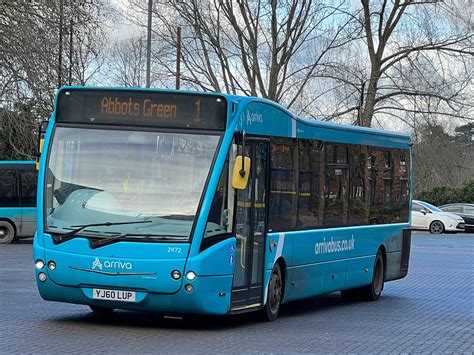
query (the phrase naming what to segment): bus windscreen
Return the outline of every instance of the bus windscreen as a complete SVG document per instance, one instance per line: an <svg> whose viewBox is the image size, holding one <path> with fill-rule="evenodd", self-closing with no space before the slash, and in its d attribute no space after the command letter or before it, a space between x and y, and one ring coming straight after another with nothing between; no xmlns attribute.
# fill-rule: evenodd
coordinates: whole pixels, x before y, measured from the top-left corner
<svg viewBox="0 0 474 355"><path fill-rule="evenodd" d="M72 123L106 125L113 125L192 129L219 131L225 131L227 108L226 100L223 96L202 94L130 90L103 90L65 89L60 92L58 99L56 113L56 121L63 123Z"/></svg>

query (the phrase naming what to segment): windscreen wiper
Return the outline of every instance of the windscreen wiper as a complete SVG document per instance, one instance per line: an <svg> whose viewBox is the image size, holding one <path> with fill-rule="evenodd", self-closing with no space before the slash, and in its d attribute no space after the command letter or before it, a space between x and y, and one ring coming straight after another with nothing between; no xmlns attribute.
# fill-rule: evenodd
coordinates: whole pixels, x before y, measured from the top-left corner
<svg viewBox="0 0 474 355"><path fill-rule="evenodd" d="M59 244L75 238L79 232L86 228L91 227L103 226L122 225L135 224L148 223L152 222L149 220L145 220L147 221L140 221L118 222L107 222L91 224L83 225L75 225L70 227L79 227L69 232L64 234L60 234L52 235L53 241L55 244Z"/></svg>
<svg viewBox="0 0 474 355"><path fill-rule="evenodd" d="M156 234L151 234L129 233L125 233L107 237L100 237L101 239L94 240L90 240L90 246L92 249L111 244L118 241L125 240L129 237L135 237L154 238L158 238L162 240L174 240L187 239L186 237L174 236L167 236Z"/></svg>
<svg viewBox="0 0 474 355"><path fill-rule="evenodd" d="M186 215L178 214L174 214L172 215L158 216L159 218L177 220L186 220L191 221L193 220L195 216L193 215Z"/></svg>

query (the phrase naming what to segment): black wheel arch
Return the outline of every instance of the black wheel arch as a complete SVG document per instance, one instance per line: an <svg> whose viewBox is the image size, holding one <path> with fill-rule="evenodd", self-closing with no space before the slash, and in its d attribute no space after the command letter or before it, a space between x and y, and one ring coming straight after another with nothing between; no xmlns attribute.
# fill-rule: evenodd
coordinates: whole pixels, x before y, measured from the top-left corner
<svg viewBox="0 0 474 355"><path fill-rule="evenodd" d="M387 253L385 245L384 246L383 244L379 246L377 253L380 252L381 252L382 256L383 266L383 273L384 281L386 280L387 264Z"/></svg>
<svg viewBox="0 0 474 355"><path fill-rule="evenodd" d="M279 264L281 273L283 289L282 292L282 303L284 302L287 285L286 283L287 281L287 266L286 262L284 258L280 256L275 262L275 264Z"/></svg>

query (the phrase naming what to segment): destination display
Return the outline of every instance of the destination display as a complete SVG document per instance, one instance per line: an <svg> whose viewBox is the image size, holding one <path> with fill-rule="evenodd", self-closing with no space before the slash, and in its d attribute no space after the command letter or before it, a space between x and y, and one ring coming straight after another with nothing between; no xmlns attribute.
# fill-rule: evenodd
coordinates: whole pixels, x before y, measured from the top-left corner
<svg viewBox="0 0 474 355"><path fill-rule="evenodd" d="M77 123L155 127L176 128L190 128L208 130L225 130L227 107L226 99L222 96L169 92L126 90L101 90L74 89L61 91L58 101L56 112L56 122Z"/></svg>

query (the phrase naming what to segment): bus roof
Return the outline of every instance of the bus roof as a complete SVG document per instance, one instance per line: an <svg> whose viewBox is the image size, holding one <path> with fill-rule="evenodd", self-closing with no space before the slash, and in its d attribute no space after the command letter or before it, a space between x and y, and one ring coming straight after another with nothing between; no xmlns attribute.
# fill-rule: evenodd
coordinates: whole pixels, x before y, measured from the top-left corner
<svg viewBox="0 0 474 355"><path fill-rule="evenodd" d="M33 161L17 160L12 160L10 161L0 161L0 164L11 165L23 165L32 164L36 164L36 161L32 160Z"/></svg>
<svg viewBox="0 0 474 355"><path fill-rule="evenodd" d="M383 148L391 148L408 149L411 145L411 140L409 135L403 133L393 132L377 129L323 121L298 117L280 105L269 100L259 98L249 97L229 96L233 101L238 103L233 119L236 124L236 131L244 131L249 134L271 136L276 136L292 138L320 140L322 141L346 144L360 144Z"/></svg>
<svg viewBox="0 0 474 355"><path fill-rule="evenodd" d="M320 128L327 132L326 136L330 135L334 136L339 133L346 138L342 140L350 141L349 136L353 134L356 141L357 138L378 137L379 142L385 137L394 140L403 145L411 145L411 140L409 134L347 124L343 124L296 116L287 109L276 102L263 98L242 96L213 92L201 92L189 90L162 89L154 88L136 88L114 87L93 87L63 86L58 92L56 96L56 101L60 91L71 89L96 91L94 90L110 90L164 92L170 92L206 95L216 95L227 98L229 104L237 102L237 112L238 119L242 120L241 116L244 110L252 106L252 114L255 110L260 111L266 111L265 116L271 118L272 122L266 122L259 128L249 126L244 124L237 125L237 130L245 130L249 133L266 133L272 135L279 135L296 137L314 136L314 128ZM288 124L288 129L285 133L281 126ZM281 121L276 122L277 118ZM274 128L279 125L278 129ZM326 139L329 137L322 137Z"/></svg>
<svg viewBox="0 0 474 355"><path fill-rule="evenodd" d="M394 137L410 140L410 136L405 133L390 131L379 129L346 124L330 122L321 120L296 116L286 108L275 102L270 100L256 97L244 97L232 95L225 95L230 98L239 102L239 105L246 106L252 103L258 103L271 106L281 111L289 120L293 120L301 124L309 126L342 131L346 131L356 133L361 133Z"/></svg>

